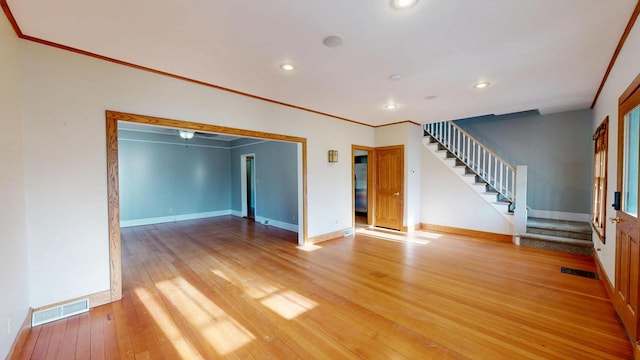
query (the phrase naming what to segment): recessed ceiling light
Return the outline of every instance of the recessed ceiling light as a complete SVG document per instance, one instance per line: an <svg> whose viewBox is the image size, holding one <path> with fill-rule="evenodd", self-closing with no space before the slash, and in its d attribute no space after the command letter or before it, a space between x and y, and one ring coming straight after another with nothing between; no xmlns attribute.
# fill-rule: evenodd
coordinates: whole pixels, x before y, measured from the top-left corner
<svg viewBox="0 0 640 360"><path fill-rule="evenodd" d="M419 1L417 0L392 0L391 2L391 6L396 9L401 10L407 9L412 7Z"/></svg>
<svg viewBox="0 0 640 360"><path fill-rule="evenodd" d="M479 89L485 88L489 86L491 84L488 82L481 82L474 85L474 88Z"/></svg>
<svg viewBox="0 0 640 360"><path fill-rule="evenodd" d="M383 107L387 110L393 110L397 108L398 106L397 104L391 103L386 105Z"/></svg>
<svg viewBox="0 0 640 360"><path fill-rule="evenodd" d="M323 40L323 44L328 47L338 47L342 45L343 43L343 39L341 36L337 35L332 35L325 37Z"/></svg>
<svg viewBox="0 0 640 360"><path fill-rule="evenodd" d="M389 79L393 81L397 81L401 79L402 77L402 75L398 73L396 73L391 75L390 74Z"/></svg>
<svg viewBox="0 0 640 360"><path fill-rule="evenodd" d="M295 66L289 63L284 63L280 65L280 68L285 71L291 71L295 70Z"/></svg>

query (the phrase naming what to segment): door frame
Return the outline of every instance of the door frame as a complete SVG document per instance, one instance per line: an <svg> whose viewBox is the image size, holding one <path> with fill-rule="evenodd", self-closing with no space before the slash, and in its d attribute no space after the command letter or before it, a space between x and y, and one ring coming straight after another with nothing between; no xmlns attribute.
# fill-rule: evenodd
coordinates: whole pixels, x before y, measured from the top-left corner
<svg viewBox="0 0 640 360"><path fill-rule="evenodd" d="M371 226L375 226L375 205L374 198L375 188L374 183L375 148L352 144L351 158L352 172L352 223L355 228L355 154L356 150L367 151L367 221L367 225Z"/></svg>
<svg viewBox="0 0 640 360"><path fill-rule="evenodd" d="M243 154L240 157L241 164L240 168L241 186L241 217L248 217L249 214L247 205L248 197L247 189L246 168L246 162L247 158L253 158L253 170L251 174L252 176L252 187L254 194L255 199L254 214L254 218L256 217L257 209L256 182L255 167L256 169L256 156L255 153Z"/></svg>
<svg viewBox="0 0 640 360"><path fill-rule="evenodd" d="M299 205L298 212L302 211L302 224L298 224L298 245L308 244L307 174L307 138L233 128L215 125L135 114L105 110L106 126L107 200L109 248L110 284L109 299L104 299L105 303L120 300L122 296L122 263L120 225L120 217L118 143L118 122L128 122L196 131L227 134L246 137L260 138L268 140L293 142L297 144L298 160L298 202L302 204L302 210Z"/></svg>
<svg viewBox="0 0 640 360"><path fill-rule="evenodd" d="M640 306L640 298L635 300L635 304L630 304L636 311L635 316L631 319L624 315L628 312L626 303L620 294L622 265L622 259L624 255L619 236L618 226L624 226L619 223L626 221L630 215L626 215L622 210L622 200L621 203L621 209L616 211L616 218L610 219L616 223L615 236L615 279L612 303L623 323L633 344L636 344L640 338L640 332L638 328L638 320L639 315L637 312ZM618 124L617 165L616 178L617 191L623 192L624 173L623 175L624 163L625 121L625 114L640 104L640 73L619 98L618 107ZM640 239L640 219L636 219L635 229L634 234L636 239ZM629 277L627 286L631 286L634 283L639 284L638 274L631 274L636 276L635 281ZM636 294L640 294L640 289L636 289ZM631 322L629 325L624 320ZM637 346L634 350L638 350Z"/></svg>

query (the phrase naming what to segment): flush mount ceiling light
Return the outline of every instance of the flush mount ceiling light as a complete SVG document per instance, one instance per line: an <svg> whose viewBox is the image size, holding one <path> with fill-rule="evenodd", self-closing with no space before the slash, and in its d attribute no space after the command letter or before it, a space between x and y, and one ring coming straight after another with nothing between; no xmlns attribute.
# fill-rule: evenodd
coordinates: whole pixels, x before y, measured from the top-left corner
<svg viewBox="0 0 640 360"><path fill-rule="evenodd" d="M489 86L491 84L488 82L480 82L475 85L474 84L474 88L479 89L485 88Z"/></svg>
<svg viewBox="0 0 640 360"><path fill-rule="evenodd" d="M342 45L343 43L343 39L341 36L337 35L332 35L325 37L323 40L323 44L328 47L338 47Z"/></svg>
<svg viewBox="0 0 640 360"><path fill-rule="evenodd" d="M193 138L195 134L193 131L185 130L179 130L179 135L182 139L189 140Z"/></svg>
<svg viewBox="0 0 640 360"><path fill-rule="evenodd" d="M295 66L289 63L284 63L280 65L280 68L285 71L291 71L295 70Z"/></svg>
<svg viewBox="0 0 640 360"><path fill-rule="evenodd" d="M392 103L390 103L388 104L383 107L387 110L393 110L397 108L398 106L399 105Z"/></svg>
<svg viewBox="0 0 640 360"><path fill-rule="evenodd" d="M412 7L419 1L417 0L392 0L391 2L391 6L396 9L401 10L407 9Z"/></svg>

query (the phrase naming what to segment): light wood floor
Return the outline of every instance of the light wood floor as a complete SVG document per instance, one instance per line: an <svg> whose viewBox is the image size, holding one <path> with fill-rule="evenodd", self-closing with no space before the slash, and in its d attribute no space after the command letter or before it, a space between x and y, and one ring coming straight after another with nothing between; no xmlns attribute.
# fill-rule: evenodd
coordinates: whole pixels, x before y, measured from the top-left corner
<svg viewBox="0 0 640 360"><path fill-rule="evenodd" d="M32 329L19 358L46 359L216 359L558 359L630 359L631 347L600 281L560 273L560 266L595 271L592 258L517 247L509 244L419 232L408 239L384 232L381 239L364 235L329 241L307 249L297 249L295 234L237 218L218 218L130 228L122 230L124 294L122 301L95 308L85 314Z"/></svg>

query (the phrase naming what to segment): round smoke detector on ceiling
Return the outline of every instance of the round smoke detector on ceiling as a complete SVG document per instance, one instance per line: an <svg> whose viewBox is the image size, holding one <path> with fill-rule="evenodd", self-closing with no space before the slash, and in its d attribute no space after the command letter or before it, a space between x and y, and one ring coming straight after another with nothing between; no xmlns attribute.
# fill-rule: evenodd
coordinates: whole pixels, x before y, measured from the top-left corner
<svg viewBox="0 0 640 360"><path fill-rule="evenodd" d="M391 75L390 74L389 79L393 81L397 81L401 79L402 77L402 75L398 73L396 73Z"/></svg>
<svg viewBox="0 0 640 360"><path fill-rule="evenodd" d="M338 47L342 45L343 43L343 39L341 36L337 35L332 35L325 37L323 40L323 44L328 47Z"/></svg>

